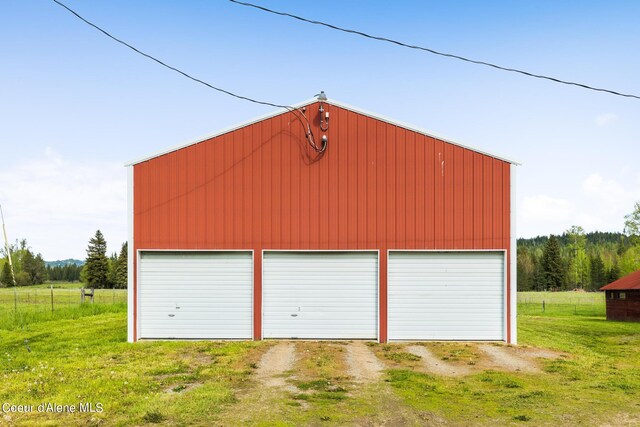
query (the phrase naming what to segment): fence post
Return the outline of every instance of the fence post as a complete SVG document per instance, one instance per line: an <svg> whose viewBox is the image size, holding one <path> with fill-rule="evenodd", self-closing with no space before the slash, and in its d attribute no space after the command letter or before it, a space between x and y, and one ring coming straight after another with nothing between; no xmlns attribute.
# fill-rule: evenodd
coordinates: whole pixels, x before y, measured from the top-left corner
<svg viewBox="0 0 640 427"><path fill-rule="evenodd" d="M544 314L545 310L545 300L543 300L542 303L542 311Z"/></svg>
<svg viewBox="0 0 640 427"><path fill-rule="evenodd" d="M52 314L54 311L54 298L53 285L50 286L51 302L51 308Z"/></svg>

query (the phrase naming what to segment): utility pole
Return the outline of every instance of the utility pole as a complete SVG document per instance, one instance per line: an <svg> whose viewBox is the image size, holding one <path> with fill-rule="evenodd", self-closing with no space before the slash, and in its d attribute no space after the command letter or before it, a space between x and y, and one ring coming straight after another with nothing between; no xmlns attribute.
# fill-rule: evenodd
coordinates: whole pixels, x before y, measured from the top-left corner
<svg viewBox="0 0 640 427"><path fill-rule="evenodd" d="M2 208L0 204L0 216L2 220L2 224L3 234L5 242L5 247L8 258L8 262L9 264L13 282L15 287L16 282L15 281L15 277L12 262L11 254L9 245L7 237L5 223Z"/></svg>
<svg viewBox="0 0 640 427"><path fill-rule="evenodd" d="M12 263L11 253L8 241L3 213L1 205L0 206L0 216L2 220L2 224L3 234L5 242L5 247L7 255L13 282L14 294L14 309L17 314L17 283L16 283L14 271Z"/></svg>

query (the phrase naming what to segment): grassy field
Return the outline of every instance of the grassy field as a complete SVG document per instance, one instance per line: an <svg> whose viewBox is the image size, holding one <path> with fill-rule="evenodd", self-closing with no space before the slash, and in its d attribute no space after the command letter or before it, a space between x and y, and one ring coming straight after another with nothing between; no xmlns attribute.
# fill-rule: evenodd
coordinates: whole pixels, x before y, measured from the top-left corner
<svg viewBox="0 0 640 427"><path fill-rule="evenodd" d="M255 380L256 364L274 342L154 342L126 343L126 304L105 302L64 307L47 315L35 315L22 324L0 320L0 403L35 404L34 413L3 413L0 409L0 424L25 425L231 425L395 425L401 421L407 425L493 426L498 425L556 426L561 425L606 426L640 425L640 323L606 322L603 317L569 310L518 315L521 346L550 349L563 355L555 360L538 360L542 372L532 373L480 369L473 374L454 378L427 374L415 369L420 359L407 353L404 344L368 344L386 367L381 381L358 385L345 372L344 342L299 342L296 369L285 379L291 390L275 391L263 387ZM431 343L427 346L444 361L470 366L480 362L475 346L462 343ZM104 411L89 413L37 413L37 405L45 402L69 405L83 403L101 404ZM548 294L549 304L571 300L571 294ZM10 316L12 305L3 304L1 317Z"/></svg>
<svg viewBox="0 0 640 427"><path fill-rule="evenodd" d="M530 315L562 315L606 316L606 312L605 297L604 292L518 292L518 310L519 314Z"/></svg>
<svg viewBox="0 0 640 427"><path fill-rule="evenodd" d="M45 321L78 318L106 312L122 312L126 306L127 296L126 290L100 289L95 289L94 304L81 304L80 283L58 283L51 285L41 285L25 287L0 289L0 329L27 328L30 324Z"/></svg>

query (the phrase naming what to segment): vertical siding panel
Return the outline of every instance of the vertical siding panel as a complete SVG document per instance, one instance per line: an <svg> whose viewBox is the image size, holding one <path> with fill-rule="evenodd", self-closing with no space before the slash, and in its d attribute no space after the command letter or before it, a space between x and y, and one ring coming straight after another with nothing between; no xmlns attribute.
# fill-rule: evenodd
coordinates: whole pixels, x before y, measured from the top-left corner
<svg viewBox="0 0 640 427"><path fill-rule="evenodd" d="M234 244L234 233L237 219L234 216L234 193L236 192L234 184L234 177L232 168L233 162L233 153L234 149L233 144L232 134L227 134L222 137L220 141L224 148L224 161L222 173L224 177L224 197L223 201L224 209L224 235L223 248L233 248Z"/></svg>
<svg viewBox="0 0 640 427"><path fill-rule="evenodd" d="M406 130L396 127L396 172L396 201L395 205L396 215L396 242L397 246L405 249L407 244L406 225L407 221L406 180Z"/></svg>
<svg viewBox="0 0 640 427"><path fill-rule="evenodd" d="M386 245L388 238L386 224L387 226L387 196L386 169L387 165L385 160L387 147L386 134L385 130L387 126L379 121L376 125L376 163L377 171L375 179L375 185L371 184L369 190L371 192L376 192L376 204L377 220L376 222L377 242L370 247L380 248Z"/></svg>
<svg viewBox="0 0 640 427"><path fill-rule="evenodd" d="M242 132L232 132L230 135L230 142L232 149L232 158L231 171L233 179L233 206L234 226L232 243L231 248L238 249L244 247L244 235L245 231L243 218L244 212L243 206L244 192L244 163L242 159L243 147Z"/></svg>
<svg viewBox="0 0 640 427"><path fill-rule="evenodd" d="M367 182L367 155L368 145L366 129L366 117L357 114L356 120L357 126L357 147L358 151L356 156L357 168L357 182L356 186L357 204L357 244L356 248L361 249L366 248L367 236L367 196L366 192Z"/></svg>
<svg viewBox="0 0 640 427"><path fill-rule="evenodd" d="M311 216L315 214L310 210L311 206L311 192L313 191L310 178L308 163L308 159L304 159L300 164L300 180L301 184L300 197L300 239L298 242L298 247L306 249L310 247L310 236ZM298 137L298 140L303 150L307 152L306 140L302 137ZM297 122L295 127L298 127Z"/></svg>
<svg viewBox="0 0 640 427"><path fill-rule="evenodd" d="M435 192L435 144L432 138L427 137L423 137L426 149L424 162L425 172L425 189L426 193L425 208L425 248L431 249L435 248L435 230L436 226L435 221L435 209L436 205Z"/></svg>
<svg viewBox="0 0 640 427"><path fill-rule="evenodd" d="M213 203L213 210L210 214L217 219L212 221L212 238L214 242L213 248L220 248L224 243L224 184L225 186L223 173L224 167L224 147L222 137L215 139L212 144L213 148L213 157L212 155L213 164L212 179L213 177L212 196L215 200Z"/></svg>
<svg viewBox="0 0 640 427"><path fill-rule="evenodd" d="M173 165L175 157L168 155L164 157L164 167L156 171L155 174L158 179L152 183L154 193L156 197L160 198L161 181L168 189L168 197L166 221L160 214L160 209L154 209L153 212L157 245L163 249L165 241L176 242L174 246L178 246L177 233L177 229L175 226L175 202L177 183L176 177L174 176L175 168ZM166 230L165 233L160 232L162 229ZM168 176L170 179L166 179Z"/></svg>
<svg viewBox="0 0 640 427"><path fill-rule="evenodd" d="M262 180L263 182L262 156L264 149L262 142L262 127L258 125L253 125L251 131L251 140L252 144L256 150L252 160L253 170L253 204L254 208L253 217L254 235L253 240L257 248L265 248L265 243L262 234L262 220L264 213L264 206L262 203Z"/></svg>
<svg viewBox="0 0 640 427"><path fill-rule="evenodd" d="M260 123L261 130L262 156L262 204L263 208L262 219L262 240L265 248L269 248L273 246L272 235L273 199L273 171L272 167L273 155L273 147L269 142L273 136L271 122L267 120Z"/></svg>
<svg viewBox="0 0 640 427"><path fill-rule="evenodd" d="M269 165L273 181L270 187L272 206L271 229L271 246L274 248L282 248L282 215L283 183L282 177L283 173L282 161L283 151L282 142L280 138L281 121L282 117L279 116L268 120L271 124L271 136L265 145L265 149L271 152L271 164Z"/></svg>
<svg viewBox="0 0 640 427"><path fill-rule="evenodd" d="M329 167L329 182L326 184L329 198L328 203L327 218L329 231L328 244L328 248L339 248L339 193L340 153L341 143L337 137L338 133L334 131L335 127L334 124L335 120L338 116L335 107L329 110L330 106L325 105L330 114L330 124L327 133L328 140L331 145L331 150L327 148L326 156L329 156L326 167Z"/></svg>
<svg viewBox="0 0 640 427"><path fill-rule="evenodd" d="M293 122L293 113L284 114L287 131L283 135L286 141L286 145L291 152L291 220L290 225L292 247L299 248L302 237L301 233L302 201L302 181L301 168L303 164L302 149L302 143L300 142L301 134L301 128L297 123Z"/></svg>
<svg viewBox="0 0 640 427"><path fill-rule="evenodd" d="M310 186L309 190L310 202L310 229L309 244L308 248L322 248L321 243L322 236L321 232L322 228L322 213L320 209L321 189L321 170L320 161L314 162L307 166L310 178L309 180ZM313 123L318 113L315 105L307 108L307 115L312 123L312 130L318 145L320 144L321 132ZM316 159L317 154L314 150L310 149L312 159Z"/></svg>
<svg viewBox="0 0 640 427"><path fill-rule="evenodd" d="M448 143L444 143L444 150L444 192L444 247L449 249L455 247L453 230L454 224L454 194L455 190L454 185L454 177L456 173L455 167L453 146Z"/></svg>
<svg viewBox="0 0 640 427"><path fill-rule="evenodd" d="M386 140L386 158L387 170L386 178L387 186L385 206L387 213L387 220L386 229L387 243L390 248L399 248L397 236L397 217L396 212L397 190L397 168L396 151L397 147L396 140L396 130L394 126L385 126Z"/></svg>
<svg viewBox="0 0 640 427"><path fill-rule="evenodd" d="M434 189L435 193L434 206L435 219L434 223L435 229L435 248L444 248L444 239L445 235L444 230L444 191L443 162L445 158L444 147L444 142L435 139L434 150Z"/></svg>
<svg viewBox="0 0 640 427"><path fill-rule="evenodd" d="M491 210L493 205L492 168L493 165L491 159L483 155L483 191L484 195L483 202L483 237L482 246L485 248L491 248L492 233L492 226L493 214Z"/></svg>
<svg viewBox="0 0 640 427"><path fill-rule="evenodd" d="M206 213L205 209L206 203L206 197L205 186L206 180L205 173L206 166L205 157L206 149L205 144L200 143L195 146L191 152L189 162L193 164L192 178L190 183L191 189L191 197L193 208L193 215L194 220L189 226L190 241L195 243L197 248L205 247L206 233L201 232L206 228Z"/></svg>
<svg viewBox="0 0 640 427"><path fill-rule="evenodd" d="M252 248L254 243L253 238L253 223L255 220L253 216L253 177L254 173L253 168L253 143L250 128L243 128L237 132L239 135L239 143L241 146L243 170L243 193L241 211L243 234L243 248Z"/></svg>
<svg viewBox="0 0 640 427"><path fill-rule="evenodd" d="M483 169L483 156L478 153L473 153L474 163L474 190L473 194L474 204L474 219L473 217L474 227L473 235L474 241L474 249L478 249L482 248L483 230L483 215L484 217L483 201L486 196L483 186L483 178L484 174Z"/></svg>
<svg viewBox="0 0 640 427"><path fill-rule="evenodd" d="M463 216L463 247L466 249L472 249L474 246L473 226L474 216L473 202L474 194L474 179L473 168L474 164L473 157L473 152L464 149L464 166L463 189Z"/></svg>
<svg viewBox="0 0 640 427"><path fill-rule="evenodd" d="M405 177L406 207L406 232L405 232L407 248L411 249L415 248L416 212L416 167L415 163L416 157L416 150L415 133L408 130L405 134L405 161L406 173Z"/></svg>
<svg viewBox="0 0 640 427"><path fill-rule="evenodd" d="M314 165L316 172L316 192L318 196L316 199L316 209L314 213L318 229L318 236L316 240L320 249L329 249L329 232L330 228L329 205L329 165L334 161L328 149ZM317 127L314 131L317 136L317 143L320 148L322 143L321 140L322 136L327 134ZM313 107L312 114L317 114Z"/></svg>
<svg viewBox="0 0 640 427"><path fill-rule="evenodd" d="M293 164L295 157L295 147L290 142L284 133L279 133L277 137L277 144L278 148L282 153L282 167L283 171L281 192L282 190L281 215L279 219L281 226L281 238L282 240L281 247L290 247L292 241L291 236L293 207L292 206L292 193L293 183L292 174ZM286 115L281 115L275 122L278 130L282 130L287 128Z"/></svg>
<svg viewBox="0 0 640 427"><path fill-rule="evenodd" d="M464 197L463 198L465 190L464 185L465 168L464 167L464 150L459 147L454 147L454 175L453 190L454 202L453 206L454 220L453 226L454 248L464 248Z"/></svg>
<svg viewBox="0 0 640 427"><path fill-rule="evenodd" d="M178 161L177 166L177 172L181 181L178 197L176 201L178 207L177 212L178 230L180 242L180 247L186 247L189 243L188 232L188 228L187 224L190 219L188 210L189 206L189 191L190 193L189 182L190 172L193 166L188 168L188 153L192 150L180 150L177 157Z"/></svg>
<svg viewBox="0 0 640 427"><path fill-rule="evenodd" d="M493 166L492 187L493 185L492 193L493 197L492 202L492 211L493 221L491 235L492 237L491 248L502 248L502 233L503 211L503 201L502 182L503 174L501 161L495 159L491 159Z"/></svg>
<svg viewBox="0 0 640 427"><path fill-rule="evenodd" d="M349 202L347 215L348 219L348 246L353 249L357 248L358 226L358 214L357 185L357 176L358 170L357 166L359 151L358 153L357 124L357 119L355 113L347 112L348 122L348 142L349 140L348 161L349 166L348 173L348 200Z"/></svg>
<svg viewBox="0 0 640 427"><path fill-rule="evenodd" d="M362 189L366 194L367 211L366 214L367 223L365 243L365 248L375 248L377 243L377 220L378 216L376 187L378 166L377 163L377 150L378 144L381 144L377 136L376 121L367 117L366 137L367 153L366 182Z"/></svg>
<svg viewBox="0 0 640 427"><path fill-rule="evenodd" d="M338 186L334 189L338 194L339 198L338 203L339 213L337 218L338 224L338 240L339 238L338 248L345 249L349 247L348 242L349 223L348 216L348 203L349 205L348 193L349 177L348 150L351 143L347 130L348 128L348 113L337 107L337 121L332 122L332 126L337 127L338 139L336 143L339 154L338 161Z"/></svg>
<svg viewBox="0 0 640 427"><path fill-rule="evenodd" d="M415 160L415 191L416 203L415 234L415 248L424 248L426 239L425 236L425 222L426 188L425 184L426 176L425 147L425 138L421 135L415 135L415 147L416 151Z"/></svg>
<svg viewBox="0 0 640 427"><path fill-rule="evenodd" d="M204 187L205 195L204 226L205 242L204 240L205 247L213 247L215 240L213 233L214 221L211 221L210 216L215 215L215 203L216 195L214 191L215 182L214 181L215 174L214 165L214 145L217 141L215 139L212 141L208 141L202 144L205 148L204 160L206 165L204 177L206 183Z"/></svg>

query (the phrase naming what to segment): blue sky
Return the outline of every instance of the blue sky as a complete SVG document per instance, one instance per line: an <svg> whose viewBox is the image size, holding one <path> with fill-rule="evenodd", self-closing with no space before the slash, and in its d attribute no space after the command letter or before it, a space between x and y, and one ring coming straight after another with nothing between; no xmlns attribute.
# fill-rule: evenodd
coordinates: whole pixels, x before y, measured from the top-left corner
<svg viewBox="0 0 640 427"><path fill-rule="evenodd" d="M323 90L332 98L421 127L449 138L521 161L517 181L518 236L523 237L562 232L574 223L592 231L622 231L623 219L640 197L640 101L568 87L401 48L267 14L224 1L123 1L95 2L68 0L67 4L82 15L139 48L222 88L279 104L295 104ZM100 227L114 252L126 238L126 161L196 138L271 111L206 89L137 55L101 35L51 1L0 1L0 202L4 207L10 239L23 237L47 259L83 257L88 239ZM625 92L640 94L640 43L640 2L516 2L340 1L306 2L255 0L258 4L444 51Z"/></svg>

